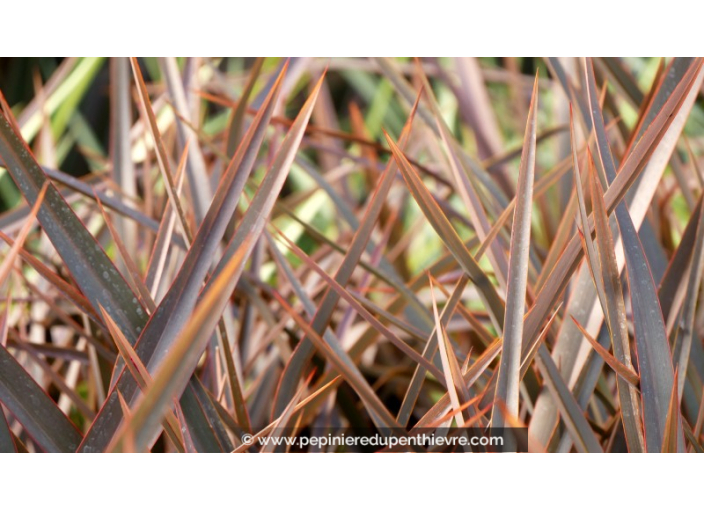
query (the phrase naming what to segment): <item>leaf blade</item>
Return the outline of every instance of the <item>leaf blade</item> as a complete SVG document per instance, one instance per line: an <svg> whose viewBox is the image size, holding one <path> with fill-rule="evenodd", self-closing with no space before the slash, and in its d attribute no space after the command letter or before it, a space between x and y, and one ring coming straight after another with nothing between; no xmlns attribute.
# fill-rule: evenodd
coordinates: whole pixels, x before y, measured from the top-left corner
<svg viewBox="0 0 704 510"><path fill-rule="evenodd" d="M516 196L517 202L515 207L510 247L506 310L503 331L503 346L495 393L495 401L502 401L506 407L506 411L510 417L517 418L519 410L519 396L521 353L528 273L533 187L535 168L538 98L538 75L536 75L527 121ZM495 412L492 416L492 425L499 428L503 426L505 417L503 412Z"/></svg>
<svg viewBox="0 0 704 510"><path fill-rule="evenodd" d="M667 416L667 405L672 389L674 374L672 358L666 334L663 316L654 283L641 242L625 203L620 203L616 208L616 217L623 242L633 313L643 405L643 417L645 432L645 446L648 451L661 451ZM616 177L616 167L605 132L603 118L596 96L596 87L591 60L586 62L587 85L591 116L596 135L599 159L609 182L614 182ZM680 426L680 436L682 448L684 444L683 433ZM593 188L599 193L599 183L594 183Z"/></svg>
<svg viewBox="0 0 704 510"><path fill-rule="evenodd" d="M82 439L81 435L75 427L45 392L19 364L4 346L0 345L0 401L9 409L39 446L48 452L57 452L72 453L77 449Z"/></svg>
<svg viewBox="0 0 704 510"><path fill-rule="evenodd" d="M410 190L424 214L450 251L477 287L498 332L502 330L504 321L504 305L487 276L470 253L416 172L411 166L408 160L391 138L387 135L387 140L392 150L393 155Z"/></svg>

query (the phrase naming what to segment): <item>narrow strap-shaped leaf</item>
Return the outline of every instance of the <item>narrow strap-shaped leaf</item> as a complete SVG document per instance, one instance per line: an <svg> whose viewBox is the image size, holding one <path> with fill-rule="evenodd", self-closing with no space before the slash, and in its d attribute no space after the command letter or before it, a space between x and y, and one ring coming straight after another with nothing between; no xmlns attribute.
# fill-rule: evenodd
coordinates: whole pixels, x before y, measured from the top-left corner
<svg viewBox="0 0 704 510"><path fill-rule="evenodd" d="M604 197L608 214L612 213L644 171L648 171L649 179L639 181L643 188L638 191L639 200L630 202L638 205L638 223L641 223L657 183L665 168L664 164L654 164L651 155L667 151L669 143L668 133L679 131L691 108L702 76L701 61L696 61L686 72L658 86L658 94L662 93L661 109L640 140L622 161L620 170ZM545 305L554 306L556 301L552 298L561 295L578 264L581 253L578 239L573 238L566 246L559 262L553 266L546 281L535 300L535 305L526 318L526 329L533 330L539 326L533 322L547 313ZM553 357L560 360L560 370L571 383L578 375L574 373L583 359L578 357L578 353L582 352L578 346L585 343L580 332L569 323L562 330L553 351ZM547 443L557 422L557 409L551 401L550 394L546 392L538 398L535 407L536 411L529 425L530 431L539 442ZM573 295L566 311L585 322L595 308L597 296L589 276L586 271L578 277ZM577 103L587 103L580 95L572 93L569 98L575 98ZM591 127L592 123L587 107L585 124ZM524 341L532 343L531 337L526 337ZM524 344L524 352L530 348Z"/></svg>
<svg viewBox="0 0 704 510"><path fill-rule="evenodd" d="M279 230L278 235L288 246L291 251L307 265L313 269L331 288L340 297L350 304L350 306L394 345L413 360L422 365L436 377L441 377L442 373L412 348L385 326L368 311L342 286L333 278L326 274L324 270L309 257Z"/></svg>
<svg viewBox="0 0 704 510"><path fill-rule="evenodd" d="M5 415L1 407L0 408L0 453L16 453L17 449L13 439L13 434L11 431ZM8 299L2 312L2 323L0 326L0 346L5 346L7 343L7 318L9 306L9 301Z"/></svg>
<svg viewBox="0 0 704 510"><path fill-rule="evenodd" d="M13 435L10 429L5 416L2 410L0 408L0 453L17 453L17 448L13 439Z"/></svg>
<svg viewBox="0 0 704 510"><path fill-rule="evenodd" d="M276 425L269 435L269 437L279 437L282 433L295 413L295 409L305 391L308 387L314 373L312 372L305 383L301 387L294 396L294 397L279 418L275 421ZM273 453L276 447L276 442L270 441L265 444L260 453Z"/></svg>
<svg viewBox="0 0 704 510"><path fill-rule="evenodd" d="M149 290L152 297L156 297L164 269L169 249L172 241L176 219L176 214L170 203L167 203L158 227L156 239L149 260L145 284ZM185 172L186 156L188 149L188 145L184 150L178 165L176 177L176 193L180 196L184 182Z"/></svg>
<svg viewBox="0 0 704 510"><path fill-rule="evenodd" d="M137 402L131 419L126 421L109 446L109 451L121 451L125 446L127 438L134 437L135 450L139 452L147 450L156 438L162 420L173 398L179 397L184 390L214 329L235 285L232 283L237 273L241 271L249 245L243 244L229 262L226 268L196 310L191 322L179 337L155 375L152 384Z"/></svg>
<svg viewBox="0 0 704 510"><path fill-rule="evenodd" d="M419 364L414 371L412 378L401 405L397 419L403 426L407 425L416 402L419 395L427 372L423 365ZM453 291L445 305L439 319L442 325L446 325L454 313L468 282L467 274L463 274L458 281ZM427 360L432 360L438 348L437 338L434 328L423 350L423 357Z"/></svg>
<svg viewBox="0 0 704 510"><path fill-rule="evenodd" d="M571 107L570 110L570 130L572 150L572 156L574 172L574 180L577 193L579 217L581 225L581 233L589 232L589 224L584 193L582 185L582 179L579 168L574 129L574 121ZM588 265L594 281L598 296L603 306L606 307L606 300L603 281L599 274L599 260L591 235L582 235L583 242L587 258Z"/></svg>
<svg viewBox="0 0 704 510"><path fill-rule="evenodd" d="M451 172L459 193L470 216L474 228L482 242L486 242L489 249L489 257L500 285L505 289L508 267L506 257L500 244L491 240L487 240L487 236L490 231L489 223L478 195L479 188L476 178L472 178L474 174L466 172L461 159L458 154L459 150L444 121L431 87L421 67L419 72L429 99L430 107L435 118L437 127L447 154Z"/></svg>
<svg viewBox="0 0 704 510"><path fill-rule="evenodd" d="M181 228L189 244L192 242L193 236L182 205L176 189L176 185L170 167L169 159L158 126L157 121L139 65L136 57L132 57L131 63L137 87L138 94L142 104L143 109L148 121L148 125L152 135L156 149L157 159L169 201L169 202L176 212L179 220Z"/></svg>
<svg viewBox="0 0 704 510"><path fill-rule="evenodd" d="M366 248L389 191L393 182L396 170L394 163L390 160L386 169L379 180L374 192L369 200L364 217L354 236L350 247L335 275L335 280L342 286L346 285ZM298 383L314 351L313 343L308 339L304 338L298 345L288 362L280 379L276 394L272 415L277 416L281 414L293 396ZM338 293L327 291L316 313L311 326L318 335L322 335L328 325L339 299ZM411 112L401 136L401 143L405 143L408 137L415 112L415 107Z"/></svg>
<svg viewBox="0 0 704 510"><path fill-rule="evenodd" d="M575 93L575 88L565 68L557 57L549 57L544 59L553 76L557 78L564 92L570 99L574 98L580 114L579 118L582 122L587 133L592 131L591 119L589 115L589 109L583 96L579 94Z"/></svg>
<svg viewBox="0 0 704 510"><path fill-rule="evenodd" d="M245 121L245 117L247 109L247 104L263 66L264 61L264 57L258 57L249 72L249 77L237 105L233 110L227 134L226 148L225 152L230 158L234 155L242 139L242 134L244 131Z"/></svg>
<svg viewBox="0 0 704 510"><path fill-rule="evenodd" d="M627 370L633 370L631 359L625 307L614 244L603 198L603 191L596 177L596 173L591 170L591 191L595 223L595 229L600 258L601 274L602 288L604 292L602 306L611 338L615 358ZM629 451L634 452L642 452L644 448L644 441L640 409L640 400L634 386L623 384L622 380L617 380L618 391L624 428ZM598 351L599 343L593 342L593 347Z"/></svg>
<svg viewBox="0 0 704 510"><path fill-rule="evenodd" d="M186 122L191 120L191 106L188 102L183 80L179 72L175 57L164 57L159 59L168 91L173 101L172 106L176 113L176 126L180 149L184 150L187 145L191 145L191 150L187 154L188 161L186 169L193 204L193 208L196 224L200 223L206 214L213 196L203 154L200 147L196 142L196 134L186 126Z"/></svg>
<svg viewBox="0 0 704 510"><path fill-rule="evenodd" d="M378 397L347 353L338 342L328 343L312 329L312 325L305 321L277 292L273 291L274 295L287 313L309 337L319 351L329 360L365 403L378 427L384 427L392 429L394 433L403 435L401 428Z"/></svg>
<svg viewBox="0 0 704 510"><path fill-rule="evenodd" d="M571 316L571 318L580 331L594 349L611 368L620 376L631 385L637 388L639 381L639 377L633 370L622 363L614 356L609 353L596 339L592 337L576 319ZM639 414L635 416L639 417Z"/></svg>
<svg viewBox="0 0 704 510"><path fill-rule="evenodd" d="M68 205L54 185L50 184L46 192L46 199L39 211L38 220L81 290L96 311L100 302L109 311L129 340L134 343L146 320L146 315L140 306L135 306L137 298L99 244ZM34 205L42 187L48 179L42 169L37 163L26 144L3 112L0 112L0 155L13 179L29 204ZM0 97L0 101L5 105L4 98Z"/></svg>
<svg viewBox="0 0 704 510"><path fill-rule="evenodd" d="M662 137L672 121L690 90L703 62L697 61L687 72L663 106L660 112L627 159L622 163L621 168L613 182L605 192L604 197L609 215L615 209L617 204L621 201L643 167L643 163ZM523 350L524 354L532 349L536 341L536 334L541 325L562 294L569 281L569 278L577 267L581 255L580 242L576 234L566 247L562 256L534 301L534 305L525 316Z"/></svg>
<svg viewBox="0 0 704 510"><path fill-rule="evenodd" d="M645 428L645 444L648 451L661 451L669 399L671 394L674 376L673 364L663 318L654 283L638 234L624 202L616 206L616 217L622 237L632 305L643 403L643 412ZM596 96L596 87L591 62L587 61L586 67L587 83L591 116L596 134L599 158L608 181L613 182L616 177L616 168L606 136L601 112ZM684 437L679 426L682 449L684 445Z"/></svg>
<svg viewBox="0 0 704 510"><path fill-rule="evenodd" d="M538 336L538 338L531 351L526 354L521 363L521 380L523 380L538 352L538 350L541 346L551 328L559 313L562 305L558 305L542 329Z"/></svg>
<svg viewBox="0 0 704 510"><path fill-rule="evenodd" d="M117 394L120 405L124 418L128 421L132 419L132 413L127 403L119 390L117 390ZM134 434L130 433L124 440L124 452L136 452L134 438Z"/></svg>
<svg viewBox="0 0 704 510"><path fill-rule="evenodd" d="M646 447L648 451L661 451L669 399L674 379L673 365L665 330L665 326L654 283L637 233L629 215L622 220L619 225L624 244L635 331L644 415Z"/></svg>
<svg viewBox="0 0 704 510"><path fill-rule="evenodd" d="M675 453L684 452L678 446L681 427L679 407L680 407L678 395L678 372L676 369L674 377L674 382L668 408L666 421L664 429L664 433L662 447L662 453Z"/></svg>
<svg viewBox="0 0 704 510"><path fill-rule="evenodd" d="M194 308L201 288L228 223L233 215L243 189L257 156L280 89L283 73L278 78L270 95L253 122L221 181L208 213L199 229L174 282L150 319L136 348L137 352L150 371L160 362L168 348L167 344L172 342L188 320ZM110 396L88 433L82 448L102 451L109 443L121 420L117 412L118 401ZM124 396L130 403L138 388L132 379L123 377L119 387ZM298 130L302 132L303 124L299 121Z"/></svg>
<svg viewBox="0 0 704 510"><path fill-rule="evenodd" d="M318 82L277 154L271 168L267 173L235 234L202 294L203 298L189 324L177 338L161 337L168 346L163 363L155 363L155 359L150 360L149 369L154 364L157 368L153 386L144 396L127 428L123 429L123 435L132 430L135 435L135 444L138 449L147 448L153 440L163 413L170 399L181 395L201 355L244 268L244 263L262 232L275 202L287 176L295 154L300 144L323 80L324 75ZM121 438L117 437L113 444L119 444Z"/></svg>
<svg viewBox="0 0 704 510"><path fill-rule="evenodd" d="M497 330L501 331L504 324L504 305L490 280L472 256L469 251L420 178L398 146L387 136L387 141L392 149L393 155L411 192L422 211L434 229L476 286Z"/></svg>
<svg viewBox="0 0 704 510"><path fill-rule="evenodd" d="M130 132L132 121L132 109L130 93L131 77L129 59L125 57L112 57L109 62L110 66L110 135L112 171L113 179L123 194L131 198L137 196L137 184L135 170L131 155L132 146ZM136 225L126 218L120 217L115 220L115 226L127 249L127 253L135 254L138 240ZM126 269L125 265L121 265L119 269Z"/></svg>
<svg viewBox="0 0 704 510"><path fill-rule="evenodd" d="M622 417L627 443L631 452L643 452L644 446L639 400L636 390L638 378L632 369L624 302L620 282L613 241L603 198L603 192L597 181L594 172L590 172L596 239L599 249L598 256L590 235L583 237L588 255L587 259L611 337L614 351L614 357L589 335L573 316L572 320L599 355L623 377L632 384L626 384L621 380L617 381ZM589 225L579 169L572 113L571 111L571 136L575 181L579 203L580 217L583 231L589 231ZM591 153L588 159L591 165Z"/></svg>
<svg viewBox="0 0 704 510"><path fill-rule="evenodd" d="M188 428L186 419L181 407L178 405L175 410L178 422L184 424L181 429L181 433L183 434L185 449L186 453L198 453L193 436Z"/></svg>
<svg viewBox="0 0 704 510"><path fill-rule="evenodd" d="M502 353L498 373L495 395L495 400L504 402L508 415L517 419L519 408L519 393L522 337L523 331L523 321L526 305L526 295L528 272L532 201L535 168L538 97L538 76L536 75L528 116L516 194L517 202L515 207L511 239L507 287L506 314L504 318ZM492 416L492 426L501 428L504 424L504 413L495 411Z"/></svg>
<svg viewBox="0 0 704 510"><path fill-rule="evenodd" d="M566 425L572 436L577 449L581 452L597 453L603 451L586 419L582 410L569 390L560 373L545 346L541 345L538 349L537 365L545 378L545 382L555 399L561 412Z"/></svg>
<svg viewBox="0 0 704 510"><path fill-rule="evenodd" d="M679 309L676 298L678 291L681 287L687 272L696 242L697 233L702 215L702 205L704 201L704 197L700 197L699 201L693 211L681 237L681 239L674 254L671 258L666 271L662 279L659 283L658 294L659 299L664 316L669 327L674 321L674 317Z"/></svg>
<svg viewBox="0 0 704 510"><path fill-rule="evenodd" d="M226 430L223 416L233 419L212 396L197 378L191 378L191 382L187 386L181 398L181 409L198 409L197 413L191 411L185 417L188 428L192 435L198 452L231 452L234 446Z"/></svg>
<svg viewBox="0 0 704 510"><path fill-rule="evenodd" d="M35 219L46 193L49 183L45 182L30 213L8 252L0 265L0 288L2 288L14 264L15 260L23 245L27 236L32 228Z"/></svg>
<svg viewBox="0 0 704 510"><path fill-rule="evenodd" d="M101 312L112 337L124 361L126 366L142 390L145 391L152 382L151 376L132 347L106 311L102 307ZM182 453L185 451L184 440L181 436L181 429L174 413L170 411L165 414L165 431L169 438L173 443L177 450Z"/></svg>
<svg viewBox="0 0 704 510"><path fill-rule="evenodd" d="M683 375L679 377L678 392L678 405L681 401L685 384L687 368L689 366L690 354L695 333L695 312L700 290L701 281L704 270L704 215L700 211L695 243L692 253L692 257L686 287L686 292L680 318L674 331L673 354L673 359L676 371Z"/></svg>
<svg viewBox="0 0 704 510"><path fill-rule="evenodd" d="M453 350L449 342L444 328L440 320L435 299L433 286L431 280L430 285L431 297L433 308L433 312L436 323L435 329L445 381L452 407L456 414L455 417L459 426L465 426L465 417L462 412L463 406L467 406L471 398L468 390L462 377L461 371Z"/></svg>
<svg viewBox="0 0 704 510"><path fill-rule="evenodd" d="M541 291L547 279L553 268L554 268L568 243L571 239L574 233L574 215L578 213L579 207L578 198L575 191L570 197L562 213L563 217L559 224L551 246L542 266L540 273L533 288L534 295ZM567 175L569 169L574 167L572 153L570 156L562 161L553 171L554 175L559 176ZM559 181L550 182L545 176L536 182L535 186L534 195L537 197L546 191L544 184L552 186ZM586 142L578 152L578 157L582 158L593 141L593 134L591 134Z"/></svg>
<svg viewBox="0 0 704 510"><path fill-rule="evenodd" d="M39 447L48 452L62 452L67 453L76 451L82 438L79 432L54 402L4 347L0 344L0 401L17 419Z"/></svg>

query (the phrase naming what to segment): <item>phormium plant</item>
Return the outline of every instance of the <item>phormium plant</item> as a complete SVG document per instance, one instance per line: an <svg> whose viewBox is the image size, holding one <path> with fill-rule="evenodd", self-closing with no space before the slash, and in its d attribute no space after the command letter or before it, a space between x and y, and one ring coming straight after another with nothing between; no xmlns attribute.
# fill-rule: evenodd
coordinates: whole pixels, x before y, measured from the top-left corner
<svg viewBox="0 0 704 510"><path fill-rule="evenodd" d="M465 451L702 452L704 416L704 308L699 302L704 264L704 175L700 161L704 145L703 60L696 58L654 59L472 58L396 59L50 58L0 60L0 182L2 257L0 264L0 452ZM501 448L477 441L451 446L410 440L423 434L468 438L496 434L507 441Z"/></svg>

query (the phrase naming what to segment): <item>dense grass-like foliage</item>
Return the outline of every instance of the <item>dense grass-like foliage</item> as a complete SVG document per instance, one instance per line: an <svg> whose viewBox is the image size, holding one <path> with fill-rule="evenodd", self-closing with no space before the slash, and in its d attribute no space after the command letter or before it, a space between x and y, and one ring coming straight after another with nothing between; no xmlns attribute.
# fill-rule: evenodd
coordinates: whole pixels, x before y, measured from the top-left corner
<svg viewBox="0 0 704 510"><path fill-rule="evenodd" d="M333 435L356 428L406 436L431 429L526 427L528 452L701 452L704 438L704 308L700 302L704 255L703 165L704 141L703 61L699 59L447 58L420 59L48 58L0 60L0 258L0 452L187 452L286 451L289 447L258 443L255 438L307 436L317 429ZM304 451L355 451L355 446L309 446Z"/></svg>

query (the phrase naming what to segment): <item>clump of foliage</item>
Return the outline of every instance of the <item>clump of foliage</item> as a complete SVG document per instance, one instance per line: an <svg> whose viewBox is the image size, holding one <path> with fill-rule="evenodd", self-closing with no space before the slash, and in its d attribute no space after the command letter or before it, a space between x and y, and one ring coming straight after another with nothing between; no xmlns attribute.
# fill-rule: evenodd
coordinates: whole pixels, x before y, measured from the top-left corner
<svg viewBox="0 0 704 510"><path fill-rule="evenodd" d="M704 309L699 302L704 264L703 174L700 164L704 143L702 59L470 59L84 59L1 60L0 165L2 259L0 263L0 451L97 452L124 451L185 452L282 451L286 448L243 443L245 437L364 427L405 435L438 427L528 427L528 451L701 451L704 416Z"/></svg>

